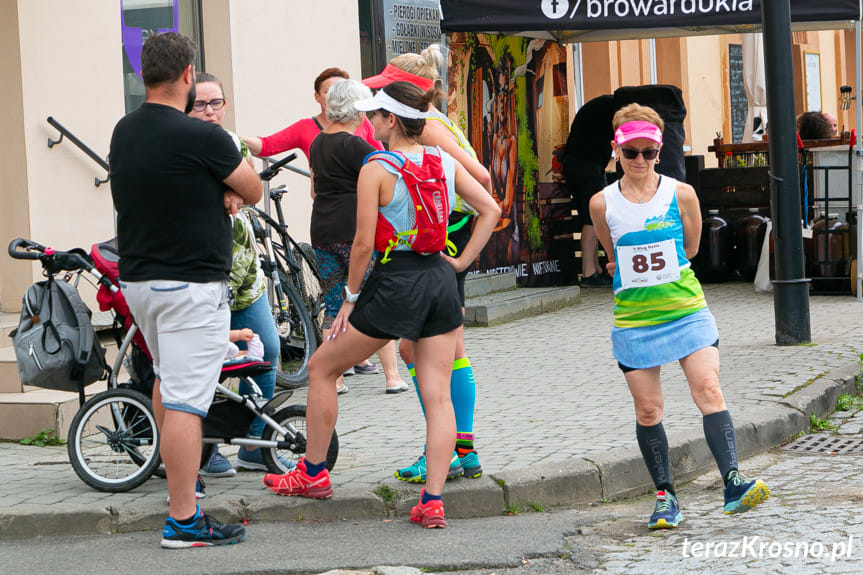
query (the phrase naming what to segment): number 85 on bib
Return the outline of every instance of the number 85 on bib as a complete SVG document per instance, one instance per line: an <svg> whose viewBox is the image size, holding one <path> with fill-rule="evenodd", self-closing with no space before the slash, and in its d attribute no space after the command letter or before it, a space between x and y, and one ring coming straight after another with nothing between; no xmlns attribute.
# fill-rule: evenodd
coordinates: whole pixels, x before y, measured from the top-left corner
<svg viewBox="0 0 863 575"><path fill-rule="evenodd" d="M637 288L655 286L676 281L681 278L676 246L673 238L662 241L638 245L617 246L617 267L620 277L622 289Z"/></svg>

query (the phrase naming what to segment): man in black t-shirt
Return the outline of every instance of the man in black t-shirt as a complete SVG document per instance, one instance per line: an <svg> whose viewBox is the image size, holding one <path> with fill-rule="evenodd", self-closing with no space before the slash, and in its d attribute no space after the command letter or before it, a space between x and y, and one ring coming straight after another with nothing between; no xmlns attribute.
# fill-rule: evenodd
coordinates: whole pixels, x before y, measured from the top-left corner
<svg viewBox="0 0 863 575"><path fill-rule="evenodd" d="M261 195L260 181L223 128L185 116L185 111L195 99L194 42L172 32L149 37L142 50L142 75L146 89L146 103L120 120L114 129L110 149L112 195L117 216L120 279L126 300L152 354L157 379L153 394L153 406L161 438L161 455L167 471L170 509L163 531L162 547L175 548L236 543L246 534L242 525L224 525L206 516L195 503L197 474L201 457L201 419L208 411L228 343L229 315L226 286L231 264L232 229L229 216L244 204L257 202Z"/></svg>

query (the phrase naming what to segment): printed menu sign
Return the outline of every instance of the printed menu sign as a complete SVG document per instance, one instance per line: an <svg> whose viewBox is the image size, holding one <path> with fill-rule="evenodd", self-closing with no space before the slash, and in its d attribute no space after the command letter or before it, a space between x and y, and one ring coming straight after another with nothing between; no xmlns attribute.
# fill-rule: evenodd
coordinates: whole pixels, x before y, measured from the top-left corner
<svg viewBox="0 0 863 575"><path fill-rule="evenodd" d="M383 12L384 30L386 42L386 61L390 61L394 57L404 53L419 53L429 45L441 42L440 17L439 0L383 0Z"/></svg>

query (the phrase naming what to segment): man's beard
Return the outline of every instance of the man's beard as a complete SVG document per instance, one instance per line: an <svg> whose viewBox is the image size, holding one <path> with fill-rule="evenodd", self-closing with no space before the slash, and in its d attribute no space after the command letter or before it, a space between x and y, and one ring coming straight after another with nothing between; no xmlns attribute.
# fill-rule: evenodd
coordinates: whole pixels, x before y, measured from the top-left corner
<svg viewBox="0 0 863 575"><path fill-rule="evenodd" d="M185 114L189 114L192 110L196 97L196 85L194 82L191 86L187 99L184 112Z"/></svg>

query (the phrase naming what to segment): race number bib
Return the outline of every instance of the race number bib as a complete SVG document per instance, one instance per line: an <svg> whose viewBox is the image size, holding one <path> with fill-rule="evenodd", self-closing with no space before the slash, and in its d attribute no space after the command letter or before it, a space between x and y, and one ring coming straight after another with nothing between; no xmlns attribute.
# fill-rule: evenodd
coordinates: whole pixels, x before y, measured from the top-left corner
<svg viewBox="0 0 863 575"><path fill-rule="evenodd" d="M626 246L617 246L617 268L620 275L622 289L654 286L677 281L681 278L675 241L670 239L649 244Z"/></svg>

